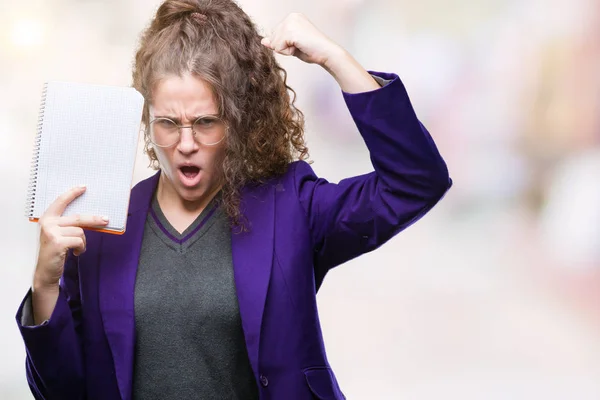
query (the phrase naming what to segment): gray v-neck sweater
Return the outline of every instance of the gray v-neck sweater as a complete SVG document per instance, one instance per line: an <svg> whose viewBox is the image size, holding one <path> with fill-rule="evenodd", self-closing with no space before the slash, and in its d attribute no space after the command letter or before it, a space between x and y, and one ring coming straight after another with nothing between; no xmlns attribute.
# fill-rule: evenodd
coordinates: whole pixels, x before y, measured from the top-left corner
<svg viewBox="0 0 600 400"><path fill-rule="evenodd" d="M249 361L242 330L233 274L229 221L214 200L181 235L168 223L155 198L146 221L135 287L135 314L136 338L133 386L133 399L245 399L258 399L257 386Z"/></svg>

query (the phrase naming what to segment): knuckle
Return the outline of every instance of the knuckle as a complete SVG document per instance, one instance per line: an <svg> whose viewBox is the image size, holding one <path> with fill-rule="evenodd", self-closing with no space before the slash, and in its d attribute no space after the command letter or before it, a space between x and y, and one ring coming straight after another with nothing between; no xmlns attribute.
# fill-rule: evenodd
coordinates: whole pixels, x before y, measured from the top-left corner
<svg viewBox="0 0 600 400"><path fill-rule="evenodd" d="M48 232L46 238L46 242L52 246L55 247L59 247L62 245L60 236L53 232Z"/></svg>
<svg viewBox="0 0 600 400"><path fill-rule="evenodd" d="M43 214L40 218L38 222L42 230L46 230L48 229L52 226L55 221L55 219L50 216L46 214Z"/></svg>

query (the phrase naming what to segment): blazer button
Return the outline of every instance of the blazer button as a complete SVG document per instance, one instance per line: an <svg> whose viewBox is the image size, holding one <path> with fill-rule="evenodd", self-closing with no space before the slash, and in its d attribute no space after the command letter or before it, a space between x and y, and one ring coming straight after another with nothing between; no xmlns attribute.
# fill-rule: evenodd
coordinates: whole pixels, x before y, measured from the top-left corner
<svg viewBox="0 0 600 400"><path fill-rule="evenodd" d="M269 383L267 377L261 374L259 378L260 381L262 386L265 387L267 387Z"/></svg>

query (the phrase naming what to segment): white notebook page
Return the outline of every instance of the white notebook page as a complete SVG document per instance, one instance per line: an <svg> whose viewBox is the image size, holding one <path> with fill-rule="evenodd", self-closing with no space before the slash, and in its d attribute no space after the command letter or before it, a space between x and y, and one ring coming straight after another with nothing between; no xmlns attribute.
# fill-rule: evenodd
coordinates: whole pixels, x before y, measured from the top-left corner
<svg viewBox="0 0 600 400"><path fill-rule="evenodd" d="M41 131L36 190L32 217L39 218L47 208L58 196L76 185L84 184L88 187L85 193L68 206L63 215L78 214L108 216L109 220L108 229L122 231L125 227L136 152L140 132L143 98L134 88L51 81L47 86Z"/></svg>

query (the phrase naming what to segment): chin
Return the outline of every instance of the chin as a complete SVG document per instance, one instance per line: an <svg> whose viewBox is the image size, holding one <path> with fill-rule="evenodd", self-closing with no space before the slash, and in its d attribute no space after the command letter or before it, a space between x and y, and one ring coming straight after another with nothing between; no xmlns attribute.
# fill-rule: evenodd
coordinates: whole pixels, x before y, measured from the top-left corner
<svg viewBox="0 0 600 400"><path fill-rule="evenodd" d="M197 201L203 197L206 193L206 187L202 186L191 188L181 185L177 191L181 198L189 202L193 202Z"/></svg>
<svg viewBox="0 0 600 400"><path fill-rule="evenodd" d="M215 187L213 186L214 182L205 171L199 171L198 175L193 177L193 180L187 179L177 170L172 174L165 174L165 176L174 190L181 199L187 202L194 203L202 200L205 196L210 195Z"/></svg>

